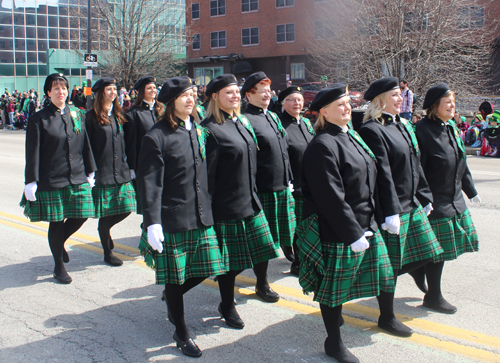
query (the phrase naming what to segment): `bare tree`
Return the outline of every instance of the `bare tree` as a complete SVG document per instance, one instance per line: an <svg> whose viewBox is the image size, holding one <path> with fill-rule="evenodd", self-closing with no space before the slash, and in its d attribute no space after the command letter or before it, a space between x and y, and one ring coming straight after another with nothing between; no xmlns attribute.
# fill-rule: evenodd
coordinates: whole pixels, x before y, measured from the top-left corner
<svg viewBox="0 0 500 363"><path fill-rule="evenodd" d="M454 89L468 94L485 91L491 78L494 34L499 22L484 11L491 4L498 6L490 0L483 1L479 4L474 0L333 0L324 2L320 17L315 24L317 34L312 56L319 67L316 73L328 75L330 79L347 81L360 89L365 89L372 82L381 77L389 75L407 80L417 94L423 95L430 86L439 82L446 82Z"/></svg>
<svg viewBox="0 0 500 363"><path fill-rule="evenodd" d="M185 42L184 13L184 6L177 1L169 0L91 0L92 19L91 24L92 50L99 50L100 57L99 64L101 74L113 76L122 84L127 87L140 77L150 75L163 79L171 77L182 73L184 68L184 60L179 57ZM78 14L83 19L87 14Z"/></svg>

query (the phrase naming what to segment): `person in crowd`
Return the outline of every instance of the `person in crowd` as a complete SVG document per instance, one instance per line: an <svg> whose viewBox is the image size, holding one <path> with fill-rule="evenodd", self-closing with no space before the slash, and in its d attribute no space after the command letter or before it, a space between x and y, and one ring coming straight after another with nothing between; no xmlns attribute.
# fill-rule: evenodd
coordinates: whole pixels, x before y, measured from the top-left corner
<svg viewBox="0 0 500 363"><path fill-rule="evenodd" d="M422 117L420 114L413 114L412 117L411 121L413 125L414 125L423 118Z"/></svg>
<svg viewBox="0 0 500 363"><path fill-rule="evenodd" d="M267 220L257 193L256 179L257 175L257 151L260 146L253 128L248 119L240 113L240 103L241 99L236 77L231 74L223 74L212 79L206 88L206 95L210 99L205 120L201 124L211 132L207 140L208 184L212 200L212 207L218 241L222 247L224 260L228 262L227 273L218 277L219 287L222 301L218 308L227 325L239 329L244 328L244 323L235 308L234 293L235 276L243 270L253 267L257 277L257 290L265 293L270 291L267 275L268 261L279 256L278 251L274 244Z"/></svg>
<svg viewBox="0 0 500 363"><path fill-rule="evenodd" d="M70 101L74 103L74 99L78 92L78 86L75 84L73 87L70 98Z"/></svg>
<svg viewBox="0 0 500 363"><path fill-rule="evenodd" d="M285 257L292 263L294 258L292 247L296 225L295 212L295 204L292 194L292 186L291 181L293 177L288 152L288 136L278 116L267 109L270 103L271 93L270 87L271 81L264 72L256 72L247 78L240 92L246 97L248 104L243 113L249 120L255 132L259 148L257 154L257 177L256 181L259 199L262 204L264 213L268 221L276 248L282 247ZM266 301L275 302L279 300L279 295L268 286L264 286L256 286L256 294ZM267 262L253 268L256 274L267 274Z"/></svg>
<svg viewBox="0 0 500 363"><path fill-rule="evenodd" d="M10 97L9 100L9 101L6 107L6 112L8 116L8 122L5 124L8 125L13 125L14 123L14 119L15 107L16 105L14 97Z"/></svg>
<svg viewBox="0 0 500 363"><path fill-rule="evenodd" d="M466 121L466 117L462 116L460 116L460 112L457 110L454 115L453 120L455 122L456 126L460 131L462 136L462 139L465 139L465 134L468 129L470 126Z"/></svg>
<svg viewBox="0 0 500 363"><path fill-rule="evenodd" d="M119 92L118 101L120 105L121 106L122 106L125 99L125 95L127 94L125 87L121 87L120 91Z"/></svg>
<svg viewBox="0 0 500 363"><path fill-rule="evenodd" d="M479 112L474 115L473 121L471 125L465 134L465 142L466 146L479 147L481 143L483 128L487 127L487 122L484 121L482 116Z"/></svg>
<svg viewBox="0 0 500 363"><path fill-rule="evenodd" d="M37 104L37 102L33 95L31 95L29 96L28 109L28 117L29 117L36 112Z"/></svg>
<svg viewBox="0 0 500 363"><path fill-rule="evenodd" d="M401 96L403 100L402 100L400 117L404 118L407 120L411 120L412 118L413 107L414 95L412 91L408 88L408 82L405 80L401 80L400 84Z"/></svg>
<svg viewBox="0 0 500 363"><path fill-rule="evenodd" d="M123 112L127 112L128 110L131 106L131 100L129 94L126 94L124 98L123 107L122 106Z"/></svg>
<svg viewBox="0 0 500 363"><path fill-rule="evenodd" d="M138 168L138 159L142 143L142 139L155 123L159 116L163 113L165 108L163 104L156 101L157 94L155 77L150 76L140 78L134 85L134 89L139 92L132 107L126 112L125 117L127 121L124 125L125 141L127 160L131 172L132 180L136 178L135 170ZM142 209L140 203L140 198L137 201L137 213L142 214ZM135 180L133 185L137 186Z"/></svg>
<svg viewBox="0 0 500 363"><path fill-rule="evenodd" d="M95 217L99 219L98 226L99 235L104 254L104 261L112 266L120 266L124 263L113 253L114 243L110 234L110 229L115 225L123 220L136 210L136 193L131 181L131 172L126 161L125 146L125 140L123 126L126 121L117 99L115 79L109 77L105 77L98 80L92 87L92 91L95 95L93 108L86 113L86 127L97 168L95 175L95 186L92 190L93 199L95 208Z"/></svg>
<svg viewBox="0 0 500 363"><path fill-rule="evenodd" d="M195 104L195 98L191 79L187 77L176 77L165 81L157 100L167 105L165 111L155 124L144 137L143 146L140 151L137 174L141 200L143 207L144 227L139 248L149 266L154 267L156 274L156 284L165 284L164 298L168 308L168 318L175 327L174 340L185 355L193 357L202 356L202 351L191 338L185 322L183 295L208 277L225 274L226 269L213 226L214 221L208 187L207 164L207 151L206 147L208 131L197 124L191 114Z"/></svg>
<svg viewBox="0 0 500 363"><path fill-rule="evenodd" d="M397 77L384 77L373 82L363 97L370 102L363 119L363 123L358 132L376 157L377 176L376 183L379 195L378 209L383 221L381 234L387 246L394 274L394 281L396 285L398 275L417 269L442 252L441 248L427 218L432 209L432 194L427 184L419 161L420 151L411 121L399 117L403 100ZM382 290L377 298L379 303L380 313L378 326L392 334L407 337L414 332L395 317L394 309L394 293ZM416 279L420 288L424 290L425 278Z"/></svg>
<svg viewBox="0 0 500 363"><path fill-rule="evenodd" d="M26 119L25 115L22 113L16 112L15 117L15 121L13 127L16 130L23 130L25 129Z"/></svg>
<svg viewBox="0 0 500 363"><path fill-rule="evenodd" d="M357 298L377 296L380 290L390 292L394 290L393 275L385 244L379 232L375 216L375 188L377 172L375 156L355 131L347 126L351 116L350 97L345 83L336 83L318 92L311 104L311 109L319 113L318 119L315 125L316 135L309 144L303 156L302 171L302 191L304 198L304 219L298 227L298 245L301 258L299 281L304 292L314 292L314 301L319 303L322 317L328 335L324 343L325 353L343 363L355 363L360 361L345 347L341 337L340 327L343 323L341 312L343 304Z"/></svg>
<svg viewBox="0 0 500 363"><path fill-rule="evenodd" d="M484 132L484 137L486 140L490 150L484 156L495 156L500 157L498 150L500 146L500 137L499 139L500 131L499 125L500 123L500 110L495 110L492 114L487 116L488 125Z"/></svg>
<svg viewBox="0 0 500 363"><path fill-rule="evenodd" d="M432 227L444 252L433 258L433 261L425 265L425 275L427 279L428 290L423 300L423 305L441 313L454 314L458 309L444 299L441 289L441 278L445 261L454 260L464 253L477 251L479 242L477 233L470 214L465 202L462 191L469 197L472 203L480 203L480 199L467 164L465 148L458 129L449 120L453 118L455 110L455 95L445 83L439 83L428 90L425 97L423 107L426 111L426 116L417 124L416 133L420 149L421 165L433 196L433 209L428 217Z"/></svg>
<svg viewBox="0 0 500 363"><path fill-rule="evenodd" d="M281 105L283 111L280 116L281 123L285 129L288 136L289 144L288 150L293 177L292 181L293 187L293 195L295 202L295 213L297 224L302 221L303 211L303 199L301 187L302 159L307 146L312 139L315 133L312 125L309 120L301 116L304 100L301 87L291 86L282 91L279 96L277 103ZM299 260L298 249L295 241L298 236L295 234L293 246L294 256L290 271L294 275L299 275L300 264Z"/></svg>
<svg viewBox="0 0 500 363"><path fill-rule="evenodd" d="M55 264L53 275L58 282L69 285L72 281L64 266L63 261L69 262L69 257L64 248L64 242L83 225L86 220L95 215L91 190L95 182L94 175L96 168L85 125L85 113L66 104L69 84L66 78L60 72L47 76L44 86L44 92L51 101L47 107L31 116L28 123L26 138L25 190L21 204L24 208L24 213L32 222L49 221L48 240Z"/></svg>

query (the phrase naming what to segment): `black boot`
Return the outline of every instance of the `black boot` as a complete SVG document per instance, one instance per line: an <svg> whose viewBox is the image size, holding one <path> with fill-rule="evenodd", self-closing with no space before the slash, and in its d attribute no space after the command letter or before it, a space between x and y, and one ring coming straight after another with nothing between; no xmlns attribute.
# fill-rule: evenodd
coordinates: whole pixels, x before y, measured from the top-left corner
<svg viewBox="0 0 500 363"><path fill-rule="evenodd" d="M275 302L279 301L279 296L269 285L267 277L268 261L267 261L254 265L253 269L257 279L257 281L255 289L256 295L260 297L264 300L268 302Z"/></svg>
<svg viewBox="0 0 500 363"><path fill-rule="evenodd" d="M104 253L104 261L112 266L119 266L123 265L123 261L116 257L111 250L110 245L110 228L115 224L116 216L111 216L107 217L103 217L99 219L98 229L99 235L103 249ZM124 215L126 216L129 214L127 213ZM117 216L122 216L121 214Z"/></svg>
<svg viewBox="0 0 500 363"><path fill-rule="evenodd" d="M63 260L64 238L64 222L49 222L48 236L49 244L54 259L55 267L54 265L53 277L60 283L64 284L68 284L72 282L72 279L67 272L64 266Z"/></svg>
<svg viewBox="0 0 500 363"><path fill-rule="evenodd" d="M378 322L379 327L394 335L402 337L410 337L413 333L412 329L411 329L405 325L395 317L394 312L393 304L394 298L394 293L390 293L382 291L380 291L380 294L377 298L379 305L380 311L381 313Z"/></svg>
<svg viewBox="0 0 500 363"><path fill-rule="evenodd" d="M324 344L325 353L329 356L335 358L338 362L345 363L358 363L359 361L345 346L342 341L340 332L342 305L337 306L333 308L320 303L320 307L322 316L328 336L325 341Z"/></svg>
<svg viewBox="0 0 500 363"><path fill-rule="evenodd" d="M219 312L226 322L228 326L238 329L242 329L245 325L243 321L240 317L235 307L234 298L234 289L235 283L236 271L229 271L223 275L219 275L218 280L219 288L222 302L219 304L218 309Z"/></svg>
<svg viewBox="0 0 500 363"><path fill-rule="evenodd" d="M425 271L427 278L427 282L429 287L429 291L424 297L423 302L423 306L430 308L438 312L448 314L454 314L457 310L457 308L446 301L442 295L441 290L441 281L442 273L444 266L444 262L437 263L428 263L425 267Z"/></svg>

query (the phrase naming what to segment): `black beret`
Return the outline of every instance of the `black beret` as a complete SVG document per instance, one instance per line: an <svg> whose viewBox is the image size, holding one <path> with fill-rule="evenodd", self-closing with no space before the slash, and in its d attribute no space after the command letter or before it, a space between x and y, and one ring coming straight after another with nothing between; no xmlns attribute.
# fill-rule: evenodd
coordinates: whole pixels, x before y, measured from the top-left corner
<svg viewBox="0 0 500 363"><path fill-rule="evenodd" d="M243 95L247 92L253 87L261 81L269 77L263 72L261 71L252 74L247 78L241 89L240 93Z"/></svg>
<svg viewBox="0 0 500 363"><path fill-rule="evenodd" d="M44 86L44 92L46 95L48 91L51 91L53 81L60 79L65 81L69 84L67 80L62 73L55 73L51 74L46 78Z"/></svg>
<svg viewBox="0 0 500 363"><path fill-rule="evenodd" d="M92 92L96 92L109 85L111 85L115 84L115 79L110 77L102 77L104 78L100 78L92 87Z"/></svg>
<svg viewBox="0 0 500 363"><path fill-rule="evenodd" d="M184 76L180 77L176 77L169 79L165 81L157 98L158 101L167 104L173 100L178 96L187 90L193 88L194 86L190 77Z"/></svg>
<svg viewBox="0 0 500 363"><path fill-rule="evenodd" d="M426 109L436 102L446 94L451 91L446 83L440 83L430 88L426 93L423 105L423 109Z"/></svg>
<svg viewBox="0 0 500 363"><path fill-rule="evenodd" d="M394 77L384 77L373 82L365 93L364 95L364 99L371 101L377 96L385 92L395 89L399 88L399 82L398 78Z"/></svg>
<svg viewBox="0 0 500 363"><path fill-rule="evenodd" d="M233 85L237 85L237 81L236 77L232 74L222 74L212 79L206 87L205 93L207 97L211 97L212 94L216 93L222 89L228 86Z"/></svg>
<svg viewBox="0 0 500 363"><path fill-rule="evenodd" d="M134 89L137 90L151 83L155 83L156 79L156 78L151 76L147 76L139 79L134 85Z"/></svg>
<svg viewBox="0 0 500 363"><path fill-rule="evenodd" d="M342 82L338 82L330 86L319 91L311 103L309 107L310 111L318 111L322 108L328 105L338 99L348 95L348 85Z"/></svg>
<svg viewBox="0 0 500 363"><path fill-rule="evenodd" d="M281 104L286 97L292 94L296 93L303 94L303 90L301 87L295 86L289 86L291 87L287 87L285 90L281 91L278 97L278 103Z"/></svg>

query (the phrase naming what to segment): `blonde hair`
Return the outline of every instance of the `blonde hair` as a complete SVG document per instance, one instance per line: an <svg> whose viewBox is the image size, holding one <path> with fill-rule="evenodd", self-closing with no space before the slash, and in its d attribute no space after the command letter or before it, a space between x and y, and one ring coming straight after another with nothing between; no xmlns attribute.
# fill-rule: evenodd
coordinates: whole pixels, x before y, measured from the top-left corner
<svg viewBox="0 0 500 363"><path fill-rule="evenodd" d="M453 91L449 91L439 99L426 109L426 116L430 119L439 119L437 112L442 99L451 95L454 101L455 99L455 94ZM457 111L454 112L457 113Z"/></svg>
<svg viewBox="0 0 500 363"><path fill-rule="evenodd" d="M318 111L318 116L316 121L314 125L314 131L316 132L325 128L326 126L326 121L323 115Z"/></svg>
<svg viewBox="0 0 500 363"><path fill-rule="evenodd" d="M210 97L209 103L206 112L205 119L207 119L212 116L213 116L216 122L221 125L225 123L225 118L220 107L219 95L220 91L219 91L214 95L217 97ZM233 114L234 114L239 117L240 116L241 104L241 100L238 105L237 109L233 110Z"/></svg>
<svg viewBox="0 0 500 363"><path fill-rule="evenodd" d="M384 109L388 99L390 96L390 91L388 91L376 96L370 103L364 115L363 119L363 123L370 119L374 119L383 125L386 123L382 117L382 112Z"/></svg>

